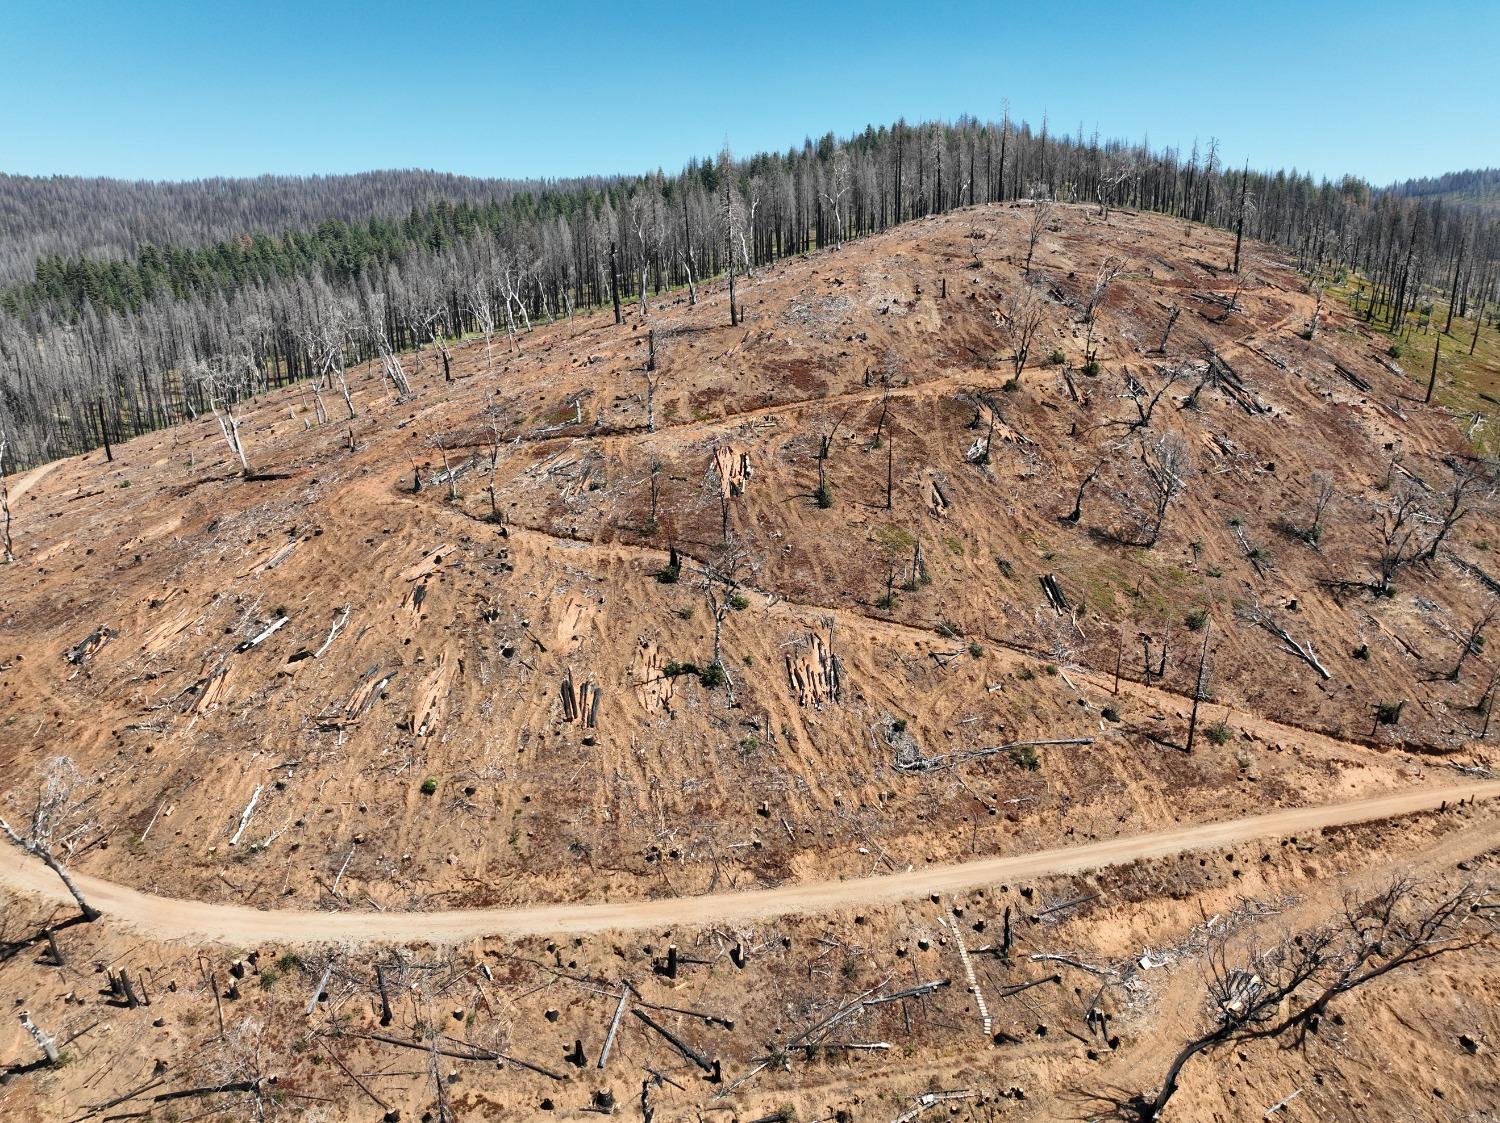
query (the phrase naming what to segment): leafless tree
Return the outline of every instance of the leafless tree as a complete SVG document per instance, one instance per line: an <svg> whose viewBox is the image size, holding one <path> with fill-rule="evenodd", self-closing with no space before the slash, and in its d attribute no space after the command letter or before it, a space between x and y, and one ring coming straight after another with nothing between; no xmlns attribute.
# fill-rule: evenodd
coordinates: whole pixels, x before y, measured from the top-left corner
<svg viewBox="0 0 1500 1123"><path fill-rule="evenodd" d="M1420 523L1425 514L1420 494L1413 487L1404 487L1388 501L1377 508L1378 518L1379 551L1377 557L1377 576L1374 588L1378 595L1391 596L1393 578L1398 571L1416 560L1422 548L1419 544Z"/></svg>
<svg viewBox="0 0 1500 1123"><path fill-rule="evenodd" d="M1028 360L1031 343L1043 320L1045 301L1041 294L1030 284L1023 284L1010 291L1004 302L1003 332L1012 349L1012 360L1015 376L1018 381Z"/></svg>
<svg viewBox="0 0 1500 1123"><path fill-rule="evenodd" d="M825 508L832 507L832 494L827 483L826 472L826 463L831 455L832 445L852 407L847 407L833 422L827 432L818 434L818 450L816 459L818 468L818 487L814 497L819 507Z"/></svg>
<svg viewBox="0 0 1500 1123"><path fill-rule="evenodd" d="M1031 266L1035 250L1043 234L1049 227L1053 214L1053 206L1050 201L1043 199L1035 199L1033 203L1028 229L1027 252L1024 271L1027 278L1031 276Z"/></svg>
<svg viewBox="0 0 1500 1123"><path fill-rule="evenodd" d="M1467 633L1462 639L1455 663L1446 676L1449 681L1458 681L1464 664L1471 655L1476 655L1483 649L1483 633L1493 623L1500 608L1500 602L1491 599L1484 612L1473 621Z"/></svg>
<svg viewBox="0 0 1500 1123"><path fill-rule="evenodd" d="M1071 511L1063 517L1064 521L1076 524L1081 521L1081 506L1086 489L1091 485L1104 468L1107 462L1102 460L1094 465L1080 480L1075 492L1075 499Z"/></svg>
<svg viewBox="0 0 1500 1123"><path fill-rule="evenodd" d="M1443 496L1443 506L1434 514L1438 527L1420 555L1420 559L1430 561L1435 559L1439 550L1453 529L1470 513L1482 497L1481 493L1485 485L1484 477L1471 465L1463 462L1456 462L1453 468L1454 476L1452 483Z"/></svg>
<svg viewBox="0 0 1500 1123"><path fill-rule="evenodd" d="M1084 309L1084 319L1091 322L1096 318L1097 312L1107 298L1108 292L1114 281L1125 271L1126 263L1122 257L1110 255L1101 262L1097 269L1094 283Z"/></svg>
<svg viewBox="0 0 1500 1123"><path fill-rule="evenodd" d="M1331 476L1325 472L1319 471L1313 473L1311 479L1311 495L1306 518L1302 525L1293 527L1293 532L1304 541L1311 545L1315 546L1320 542L1323 531L1323 518L1335 495L1334 485Z"/></svg>
<svg viewBox="0 0 1500 1123"><path fill-rule="evenodd" d="M732 676L723 658L723 622L736 605L744 606L739 585L752 567L751 553L728 538L715 552L709 563L702 568L700 585L707 603L714 629L712 666L717 667L722 674L732 703L734 699Z"/></svg>
<svg viewBox="0 0 1500 1123"><path fill-rule="evenodd" d="M1400 879L1369 900L1346 898L1342 918L1307 931L1287 936L1266 950L1250 950L1243 960L1233 962L1227 940L1216 941L1209 951L1205 1031L1185 1044L1171 1062L1155 1094L1137 1096L1129 1106L1141 1121L1156 1121L1178 1089L1182 1069L1195 1056L1229 1045L1293 1034L1299 1038L1318 1024L1335 1000L1396 970L1474 947L1494 928L1473 906L1481 901L1472 885L1444 891Z"/></svg>
<svg viewBox="0 0 1500 1123"><path fill-rule="evenodd" d="M1154 547L1158 541L1171 503L1185 490L1190 464L1186 444L1175 434L1169 433L1141 443L1140 461L1147 484L1151 517L1143 546Z"/></svg>
<svg viewBox="0 0 1500 1123"><path fill-rule="evenodd" d="M6 478L6 454L8 450L8 440L0 433L0 551L3 551L3 561L8 564L16 561L11 528L11 514L8 485Z"/></svg>
<svg viewBox="0 0 1500 1123"><path fill-rule="evenodd" d="M835 154L832 169L828 177L826 188L821 195L831 211L835 233L835 249L842 249L846 216L843 209L844 200L852 186L850 163L847 150L841 149Z"/></svg>
<svg viewBox="0 0 1500 1123"><path fill-rule="evenodd" d="M54 845L67 841L57 836L74 804L74 796L82 780L72 760L66 757L52 758L40 786L29 821L23 830L18 830L0 816L0 830L13 845L38 858L57 875L72 896L86 920L93 921L101 914L88 903L81 890L56 855Z"/></svg>
<svg viewBox="0 0 1500 1123"><path fill-rule="evenodd" d="M497 323L494 303L489 282L486 278L479 276L474 279L466 298L467 307L484 341L485 367L486 376L493 375L492 346Z"/></svg>
<svg viewBox="0 0 1500 1123"><path fill-rule="evenodd" d="M232 356L214 356L206 362L197 364L194 374L217 421L224 439L231 452L239 460L242 478L251 479L255 473L248 459L240 431L241 421L238 411L241 401L247 396L251 386L250 376L252 371L244 357Z"/></svg>

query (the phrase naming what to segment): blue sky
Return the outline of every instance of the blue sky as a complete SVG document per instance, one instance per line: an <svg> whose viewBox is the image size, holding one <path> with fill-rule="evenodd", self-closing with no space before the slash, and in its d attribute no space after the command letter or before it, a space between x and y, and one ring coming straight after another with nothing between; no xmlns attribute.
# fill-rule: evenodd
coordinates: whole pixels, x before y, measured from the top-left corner
<svg viewBox="0 0 1500 1123"><path fill-rule="evenodd" d="M679 168L688 156L713 153L727 137L737 152L786 147L804 138L907 118L997 117L1007 97L1016 117L1065 129L1183 146L1215 135L1228 162L1365 176L1375 182L1500 163L1500 0L1434 5L1329 2L1291 3L917 3L615 3L344 3L7 0L0 34L0 171L176 179L218 174L343 172L392 167L424 167L476 175L552 175Z"/></svg>

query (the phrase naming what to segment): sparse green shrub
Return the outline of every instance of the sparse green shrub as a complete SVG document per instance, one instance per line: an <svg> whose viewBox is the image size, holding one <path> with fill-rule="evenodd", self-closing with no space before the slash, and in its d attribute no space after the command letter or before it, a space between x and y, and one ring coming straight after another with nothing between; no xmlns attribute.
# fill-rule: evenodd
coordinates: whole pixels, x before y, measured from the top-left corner
<svg viewBox="0 0 1500 1123"><path fill-rule="evenodd" d="M438 789L438 780L433 777L427 777L422 783L419 790L425 795L432 795L436 793Z"/></svg>
<svg viewBox="0 0 1500 1123"><path fill-rule="evenodd" d="M663 676L670 678L687 675L699 675L699 669L695 663L687 662L670 661L663 667Z"/></svg>
<svg viewBox="0 0 1500 1123"><path fill-rule="evenodd" d="M1217 579L1222 577L1222 571L1219 567L1213 566L1209 566L1204 569L1206 576Z"/></svg>
<svg viewBox="0 0 1500 1123"><path fill-rule="evenodd" d="M1022 681L1030 681L1036 678L1036 672L1031 666L1027 665L1022 667L1017 673L1017 677Z"/></svg>
<svg viewBox="0 0 1500 1123"><path fill-rule="evenodd" d="M1386 702L1377 705L1375 713L1377 723L1383 725L1396 725L1406 702L1404 700L1396 703Z"/></svg>
<svg viewBox="0 0 1500 1123"><path fill-rule="evenodd" d="M698 675L700 683L705 689L715 689L727 682L727 675L721 664L715 663L701 669Z"/></svg>
<svg viewBox="0 0 1500 1123"><path fill-rule="evenodd" d="M1117 723L1121 720L1119 712L1114 706L1106 706L1101 711L1103 719L1113 723Z"/></svg>
<svg viewBox="0 0 1500 1123"><path fill-rule="evenodd" d="M1002 392L1009 393L1017 393L1021 388L1021 381L1017 378L1013 377L1002 384Z"/></svg>
<svg viewBox="0 0 1500 1123"><path fill-rule="evenodd" d="M693 618L693 610L691 606L684 606L674 611L678 619L689 620Z"/></svg>
<svg viewBox="0 0 1500 1123"><path fill-rule="evenodd" d="M1207 609L1199 607L1192 610L1185 616L1185 623L1189 630L1196 632L1202 630L1208 622L1209 616Z"/></svg>
<svg viewBox="0 0 1500 1123"><path fill-rule="evenodd" d="M1010 759L1017 767L1030 771L1037 771L1040 767L1040 759L1034 746L1024 745L1013 747L1009 752Z"/></svg>
<svg viewBox="0 0 1500 1123"><path fill-rule="evenodd" d="M1371 652L1368 643L1363 643L1352 652L1352 657L1357 660L1364 661L1369 661L1371 658Z"/></svg>
<svg viewBox="0 0 1500 1123"><path fill-rule="evenodd" d="M1212 745L1221 746L1227 743L1231 736L1231 729L1225 722L1219 721L1209 726L1205 731L1205 737Z"/></svg>
<svg viewBox="0 0 1500 1123"><path fill-rule="evenodd" d="M736 611L742 611L749 607L750 601L742 592L735 592L729 598L729 604L732 609Z"/></svg>
<svg viewBox="0 0 1500 1123"><path fill-rule="evenodd" d="M1081 368L1083 374L1089 377L1097 377L1100 372L1100 365L1097 360L1091 359Z"/></svg>
<svg viewBox="0 0 1500 1123"><path fill-rule="evenodd" d="M892 723L892 731L897 734L905 733L907 727L907 720L903 718L897 718Z"/></svg>
<svg viewBox="0 0 1500 1123"><path fill-rule="evenodd" d="M977 642L972 640L968 646L968 652L973 659L979 659L983 654L983 647Z"/></svg>
<svg viewBox="0 0 1500 1123"><path fill-rule="evenodd" d="M1393 341L1387 349L1387 355L1393 359L1400 359L1404 352L1402 344L1398 341Z"/></svg>
<svg viewBox="0 0 1500 1123"><path fill-rule="evenodd" d="M677 583L680 578L680 565L668 564L656 572L656 579L663 584L670 584Z"/></svg>
<svg viewBox="0 0 1500 1123"><path fill-rule="evenodd" d="M1066 359L1064 352L1059 348L1054 348L1048 356L1048 360L1051 365L1062 365Z"/></svg>
<svg viewBox="0 0 1500 1123"><path fill-rule="evenodd" d="M821 509L830 509L833 504L833 498L831 488L826 483L819 486L814 495L816 506Z"/></svg>

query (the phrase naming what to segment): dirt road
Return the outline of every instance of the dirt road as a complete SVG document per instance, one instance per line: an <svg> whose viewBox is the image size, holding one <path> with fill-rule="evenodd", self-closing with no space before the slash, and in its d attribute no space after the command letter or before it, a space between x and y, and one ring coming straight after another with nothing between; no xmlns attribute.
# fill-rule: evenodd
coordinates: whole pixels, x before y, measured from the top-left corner
<svg viewBox="0 0 1500 1123"><path fill-rule="evenodd" d="M156 939L190 939L244 945L266 942L293 944L447 943L482 937L595 932L755 920L780 915L820 912L867 903L962 891L1000 881L1071 873L1208 847L1222 847L1257 838L1293 835L1317 829L1408 814L1467 799L1500 797L1500 780L1413 791L1338 804L1291 809L1222 822L1191 825L1086 844L859 879L790 885L773 889L678 898L409 913L365 912L263 911L247 907L154 896L83 875L75 875L82 891L109 918ZM67 900L64 888L44 866L8 848L0 852L0 884L58 900Z"/></svg>

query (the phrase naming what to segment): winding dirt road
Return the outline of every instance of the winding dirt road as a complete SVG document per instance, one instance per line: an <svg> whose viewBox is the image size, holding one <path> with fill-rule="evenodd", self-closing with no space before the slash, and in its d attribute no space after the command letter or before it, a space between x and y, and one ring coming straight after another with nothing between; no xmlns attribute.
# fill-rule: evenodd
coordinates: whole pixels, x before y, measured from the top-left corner
<svg viewBox="0 0 1500 1123"><path fill-rule="evenodd" d="M263 911L248 907L156 896L80 874L74 876L85 894L108 917L156 940L188 939L244 945L266 942L293 944L450 943L479 937L582 933L756 920L780 915L822 912L863 903L908 899L932 893L953 893L1001 881L1072 873L1200 849L1409 814L1468 799L1490 799L1500 795L1500 780L1411 791L1345 803L1282 810L1228 821L1185 826L1075 846L918 869L891 875L790 885L772 889L679 898L408 913L374 912ZM0 884L60 901L69 899L59 881L40 863L8 848L0 852Z"/></svg>

